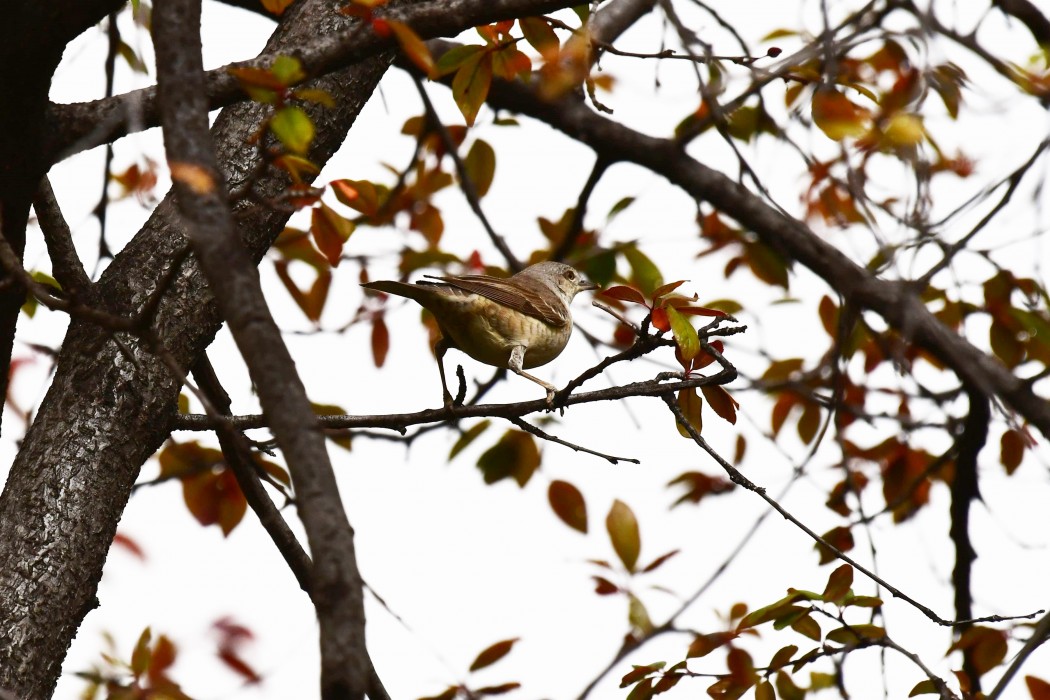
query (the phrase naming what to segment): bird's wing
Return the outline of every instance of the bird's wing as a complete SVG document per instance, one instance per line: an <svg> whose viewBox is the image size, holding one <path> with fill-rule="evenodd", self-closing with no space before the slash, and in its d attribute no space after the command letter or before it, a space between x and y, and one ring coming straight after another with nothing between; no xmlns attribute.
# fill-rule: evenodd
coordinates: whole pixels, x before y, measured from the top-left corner
<svg viewBox="0 0 1050 700"><path fill-rule="evenodd" d="M457 289L474 293L532 317L536 318L553 327L564 327L570 323L568 310L560 299L538 285L530 284L531 280L500 278L483 275L465 275L461 276L431 276Z"/></svg>

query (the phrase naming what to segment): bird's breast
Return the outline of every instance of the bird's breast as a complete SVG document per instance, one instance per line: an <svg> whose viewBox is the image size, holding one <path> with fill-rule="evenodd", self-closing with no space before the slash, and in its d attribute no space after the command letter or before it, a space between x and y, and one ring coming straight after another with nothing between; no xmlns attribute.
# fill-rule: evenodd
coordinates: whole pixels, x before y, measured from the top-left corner
<svg viewBox="0 0 1050 700"><path fill-rule="evenodd" d="M564 349L571 332L571 324L564 327L553 327L536 318L476 295L471 295L435 313L444 332L458 348L476 360L496 367L506 367L512 348L518 345L526 346L523 365L525 369L543 365L551 361Z"/></svg>

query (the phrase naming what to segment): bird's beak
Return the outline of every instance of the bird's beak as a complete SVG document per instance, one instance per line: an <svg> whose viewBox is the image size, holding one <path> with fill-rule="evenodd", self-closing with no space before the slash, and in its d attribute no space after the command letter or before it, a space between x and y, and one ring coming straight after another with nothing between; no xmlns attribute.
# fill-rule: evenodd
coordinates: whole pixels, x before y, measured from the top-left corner
<svg viewBox="0 0 1050 700"><path fill-rule="evenodd" d="M586 291L597 290L602 287L598 284L590 282L584 279L580 281L582 282L578 285L579 291Z"/></svg>

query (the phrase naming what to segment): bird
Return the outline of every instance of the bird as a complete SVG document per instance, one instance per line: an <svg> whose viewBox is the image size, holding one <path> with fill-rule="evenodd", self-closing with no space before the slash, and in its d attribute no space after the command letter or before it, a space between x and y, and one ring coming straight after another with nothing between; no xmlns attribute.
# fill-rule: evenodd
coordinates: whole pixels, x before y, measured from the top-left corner
<svg viewBox="0 0 1050 700"><path fill-rule="evenodd" d="M443 358L448 348L457 348L479 362L511 371L544 387L548 407L552 409L556 387L525 371L548 363L560 354L566 345L572 330L570 304L578 293L599 288L570 265L551 261L534 264L507 278L484 275L439 276L425 275L426 279L411 283L389 280L381 280L361 284L366 289L412 299L431 312L437 322L442 336L434 348L443 390L443 400L447 409L454 405L445 377Z"/></svg>

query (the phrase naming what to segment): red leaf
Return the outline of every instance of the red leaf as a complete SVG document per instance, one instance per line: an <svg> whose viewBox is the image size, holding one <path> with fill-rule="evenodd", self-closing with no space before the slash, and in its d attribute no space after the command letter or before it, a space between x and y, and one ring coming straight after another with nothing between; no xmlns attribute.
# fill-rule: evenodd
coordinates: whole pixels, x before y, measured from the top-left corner
<svg viewBox="0 0 1050 700"><path fill-rule="evenodd" d="M1025 681L1028 689L1031 696L1032 700L1050 700L1050 683L1033 676L1025 676Z"/></svg>
<svg viewBox="0 0 1050 700"><path fill-rule="evenodd" d="M621 285L617 285L603 290L596 296L632 302L645 305L646 301L641 292L633 288Z"/></svg>
<svg viewBox="0 0 1050 700"><path fill-rule="evenodd" d="M654 327L661 332L666 332L671 329L671 323L667 313L667 309L663 307L653 309L652 313L651 322Z"/></svg>
<svg viewBox="0 0 1050 700"><path fill-rule="evenodd" d="M550 483L548 491L548 498L554 512L566 525L582 533L587 533L588 525L586 506L584 499L580 491L573 485L564 481L557 480Z"/></svg>
<svg viewBox="0 0 1050 700"><path fill-rule="evenodd" d="M707 400L708 404L715 412L719 416L731 424L736 424L736 411L740 404L720 385L701 386L702 393Z"/></svg>
<svg viewBox="0 0 1050 700"><path fill-rule="evenodd" d="M389 331L382 315L376 315L373 319L372 325L371 342L371 346L375 365L377 368L382 367L385 361L389 347Z"/></svg>

